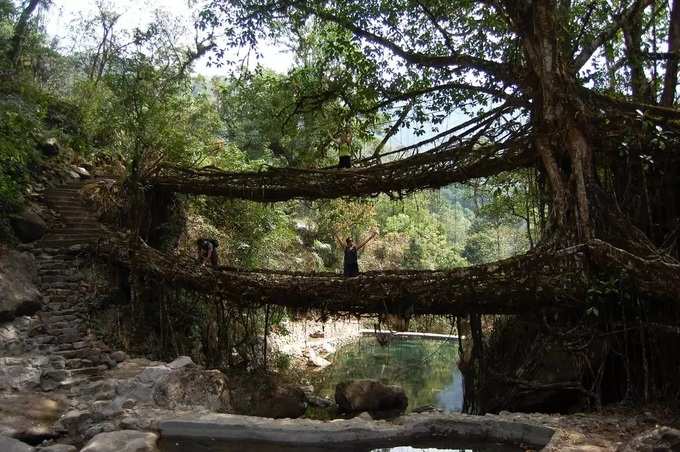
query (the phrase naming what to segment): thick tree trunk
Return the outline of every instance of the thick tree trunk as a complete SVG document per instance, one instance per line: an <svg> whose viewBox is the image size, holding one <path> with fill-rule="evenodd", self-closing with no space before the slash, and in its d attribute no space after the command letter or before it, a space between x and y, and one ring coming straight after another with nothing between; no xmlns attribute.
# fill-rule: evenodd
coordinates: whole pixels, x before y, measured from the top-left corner
<svg viewBox="0 0 680 452"><path fill-rule="evenodd" d="M528 90L534 98L532 116L538 128L534 144L543 166L552 196L551 235L560 241L565 239L576 242L588 241L595 237L592 221L590 191L595 182L591 147L586 129L578 120L582 115L582 105L577 95L575 75L571 71L571 54L568 43L560 41L559 19L555 4L548 2L533 2L530 8L516 12L515 22L521 28L520 35L530 71Z"/></svg>
<svg viewBox="0 0 680 452"><path fill-rule="evenodd" d="M30 18L35 10L39 5L41 0L31 0L21 14L14 29L14 33L12 37L8 56L15 69L18 67L20 58L23 50L23 46L25 39Z"/></svg>
<svg viewBox="0 0 680 452"><path fill-rule="evenodd" d="M678 64L680 60L678 53L680 50L680 0L673 0L670 21L670 27L668 41L668 51L671 55L667 62L661 101L662 106L670 107L674 104L678 73Z"/></svg>

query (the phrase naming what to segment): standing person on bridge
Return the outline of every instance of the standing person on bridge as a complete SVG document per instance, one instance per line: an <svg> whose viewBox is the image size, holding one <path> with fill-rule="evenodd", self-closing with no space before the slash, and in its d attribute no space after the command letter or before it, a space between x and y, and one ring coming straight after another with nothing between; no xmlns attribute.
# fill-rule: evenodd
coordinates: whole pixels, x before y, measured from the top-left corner
<svg viewBox="0 0 680 452"><path fill-rule="evenodd" d="M338 168L341 169L351 168L351 159L352 137L351 129L350 125L346 125L336 137L328 134L335 143L337 147L339 160L338 163Z"/></svg>
<svg viewBox="0 0 680 452"><path fill-rule="evenodd" d="M358 251L362 249L365 245L378 234L375 230L368 238L359 245L355 245L351 237L348 237L344 244L336 235L336 239L340 246L344 248L343 272L344 276L349 277L358 276L359 272L358 261Z"/></svg>
<svg viewBox="0 0 680 452"><path fill-rule="evenodd" d="M202 261L200 265L205 266L209 262L211 263L212 267L216 268L219 264L217 252L216 250L218 246L217 240L213 239L199 238L196 243L198 250L198 258Z"/></svg>

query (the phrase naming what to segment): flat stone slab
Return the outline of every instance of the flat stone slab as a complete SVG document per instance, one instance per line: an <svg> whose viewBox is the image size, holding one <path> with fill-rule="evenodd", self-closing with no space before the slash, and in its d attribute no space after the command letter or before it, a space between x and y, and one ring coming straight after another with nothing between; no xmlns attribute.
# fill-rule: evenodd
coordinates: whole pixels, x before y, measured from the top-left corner
<svg viewBox="0 0 680 452"><path fill-rule="evenodd" d="M162 438L183 437L230 441L252 441L303 446L342 446L378 443L394 443L443 437L462 441L486 441L528 445L541 448L550 442L556 430L533 424L503 420L496 416L477 416L461 414L435 414L412 414L392 421L368 421L364 419L321 421L305 419L276 419L224 414L210 414L195 418L182 418L160 421L159 426Z"/></svg>

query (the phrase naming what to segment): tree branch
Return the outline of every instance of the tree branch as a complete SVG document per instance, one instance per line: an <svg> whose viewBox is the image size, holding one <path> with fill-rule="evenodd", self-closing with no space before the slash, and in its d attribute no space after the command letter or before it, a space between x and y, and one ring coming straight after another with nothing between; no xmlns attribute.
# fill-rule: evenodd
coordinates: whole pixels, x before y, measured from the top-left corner
<svg viewBox="0 0 680 452"><path fill-rule="evenodd" d="M639 10L643 9L652 4L656 0L636 0L632 6L614 18L611 24L607 27L594 39L588 45L584 47L579 55L574 60L573 68L575 72L581 69L599 47L614 36L625 24L635 17Z"/></svg>
<svg viewBox="0 0 680 452"><path fill-rule="evenodd" d="M336 24L352 32L357 36L387 49L410 64L428 67L442 68L456 66L481 71L495 78L511 84L519 84L512 66L508 64L494 62L480 58L455 52L451 55L433 55L407 50L388 39L358 26L352 22L337 16L327 11L310 8L306 2L297 2L296 6L301 10L306 13Z"/></svg>

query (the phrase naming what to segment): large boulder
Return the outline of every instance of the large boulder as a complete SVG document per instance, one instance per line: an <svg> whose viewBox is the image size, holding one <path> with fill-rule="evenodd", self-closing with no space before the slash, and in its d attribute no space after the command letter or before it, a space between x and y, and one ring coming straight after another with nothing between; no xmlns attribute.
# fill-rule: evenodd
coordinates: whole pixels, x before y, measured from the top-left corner
<svg viewBox="0 0 680 452"><path fill-rule="evenodd" d="M408 404L408 399L404 391L401 387L394 385L386 385L376 380L364 379L359 380L353 380L339 383L336 387L335 394L335 400L340 410L348 413L365 411L374 413L379 412L397 411L401 412L405 410Z"/></svg>
<svg viewBox="0 0 680 452"><path fill-rule="evenodd" d="M196 366L186 366L170 373L155 385L153 395L153 400L158 406L173 409L179 406L187 406L200 405L212 411L225 412L230 410L228 385L225 375L217 370L205 370Z"/></svg>
<svg viewBox="0 0 680 452"><path fill-rule="evenodd" d="M12 357L8 357L0 358L0 390L29 390L37 388L40 384L42 374L44 369L49 367L49 359L45 356L37 356L28 358Z"/></svg>
<svg viewBox="0 0 680 452"><path fill-rule="evenodd" d="M8 321L18 316L32 314L39 310L41 305L41 295L36 286L37 274L35 260L31 254L26 252L22 253L12 250L0 252L0 322Z"/></svg>
<svg viewBox="0 0 680 452"><path fill-rule="evenodd" d="M81 452L159 452L157 444L158 440L158 435L150 432L143 432L131 430L119 430L121 431L107 432L98 434L92 438Z"/></svg>
<svg viewBox="0 0 680 452"><path fill-rule="evenodd" d="M35 450L34 448L22 442L15 439L3 436L0 436L0 451L5 452L34 452Z"/></svg>
<svg viewBox="0 0 680 452"><path fill-rule="evenodd" d="M229 394L226 376L218 370L207 370L194 364L190 357L180 357L170 363L146 367L143 371L133 378L117 382L115 391L117 396L116 400L122 403L128 400L136 402L152 402L159 406L166 408L174 408L180 406L202 406L211 410L223 412L230 410L229 399Z"/></svg>
<svg viewBox="0 0 680 452"><path fill-rule="evenodd" d="M668 427L656 427L637 436L619 449L619 452L676 452L680 451L680 430L675 429Z"/></svg>
<svg viewBox="0 0 680 452"><path fill-rule="evenodd" d="M21 213L10 215L10 223L16 236L24 243L33 242L43 237L47 231L48 226L41 216L37 213L35 209L29 208L25 208Z"/></svg>
<svg viewBox="0 0 680 452"><path fill-rule="evenodd" d="M273 384L271 385L264 385L255 390L254 388L242 387L231 391L231 403L234 410L239 414L272 418L296 418L301 416L305 413L307 406L307 399L303 390L297 386Z"/></svg>

